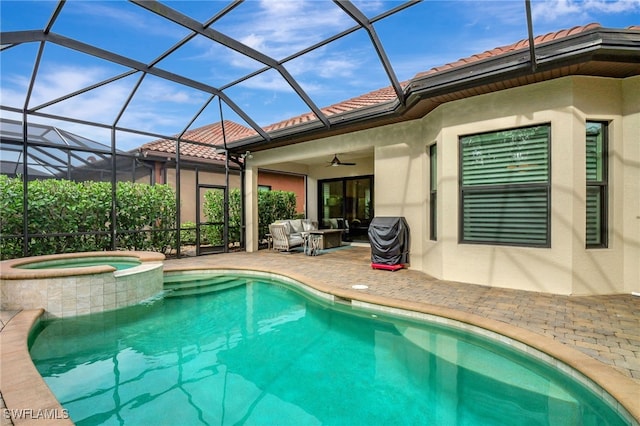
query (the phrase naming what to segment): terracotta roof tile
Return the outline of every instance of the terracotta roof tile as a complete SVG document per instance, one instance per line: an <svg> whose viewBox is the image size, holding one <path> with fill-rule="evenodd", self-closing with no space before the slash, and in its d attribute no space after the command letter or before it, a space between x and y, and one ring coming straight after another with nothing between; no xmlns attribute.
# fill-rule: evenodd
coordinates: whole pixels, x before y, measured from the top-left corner
<svg viewBox="0 0 640 426"><path fill-rule="evenodd" d="M327 107L321 108L321 110L328 118L334 115L345 113L363 108L378 105L398 98L392 86L388 86L368 93ZM284 120L280 122L269 125L264 128L265 132L269 132L289 127L307 122L319 120L313 113L309 112L301 115ZM401 85L404 88L409 82L402 82Z"/></svg>
<svg viewBox="0 0 640 426"><path fill-rule="evenodd" d="M207 144L207 146L185 142L180 143L181 155L205 159L224 160L224 154L220 154L216 152L215 147L223 147L223 135L221 122L211 124L207 125L186 132L181 139ZM256 134L254 130L250 128L228 120L224 120L224 133L228 143L237 140ZM138 149L141 151L150 151L161 152L172 154L176 154L176 145L174 140L160 139L143 145Z"/></svg>
<svg viewBox="0 0 640 426"><path fill-rule="evenodd" d="M529 49L529 39L523 39L515 43L505 46L497 47L493 49L461 59L457 61L433 68L427 71L418 74L413 78L417 78L459 67L481 60L524 49ZM587 31L592 29L602 27L597 23L592 23L582 26L578 26L568 29L561 30L538 36L534 38L534 45L537 45Z"/></svg>

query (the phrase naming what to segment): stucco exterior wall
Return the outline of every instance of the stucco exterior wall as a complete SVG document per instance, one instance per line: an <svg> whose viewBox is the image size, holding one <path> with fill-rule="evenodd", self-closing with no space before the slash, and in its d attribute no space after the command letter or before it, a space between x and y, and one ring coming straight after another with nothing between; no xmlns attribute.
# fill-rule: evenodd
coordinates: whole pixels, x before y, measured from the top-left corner
<svg viewBox="0 0 640 426"><path fill-rule="evenodd" d="M195 170L183 169L181 171L180 189L181 187L181 222L183 223L187 221L196 222L196 202L195 198L196 192L196 175ZM220 173L206 172L201 171L199 174L199 184L225 186L225 177L224 172ZM167 168L167 183L176 189L176 174L174 168ZM239 174L230 174L229 179L229 184L231 188L239 188L241 183Z"/></svg>
<svg viewBox="0 0 640 426"><path fill-rule="evenodd" d="M573 83L575 114L576 144L574 164L580 161L584 164L585 159L583 147L579 143L578 132L584 133L583 126L587 120L605 121L609 123L609 188L608 219L612 230L609 234L608 249L579 249L584 239L584 231L579 235L573 255L572 269L573 273L573 293L580 294L624 292L624 246L622 233L614 231L623 229L624 203L624 164L622 160L622 153L624 149L625 137L623 130L625 117L623 115L622 81L610 79L574 78ZM584 211L586 199L586 190L578 180L574 191L577 201L574 211L574 221L576 228L585 229L585 220Z"/></svg>
<svg viewBox="0 0 640 426"><path fill-rule="evenodd" d="M639 132L637 113L624 112L625 96L639 97L636 77L624 81L603 78L571 77L449 103L440 107L438 112L422 119L424 129L441 128L437 137L439 174L438 198L439 236L437 243L425 241L423 270L440 278L494 286L566 294L604 294L634 291L638 281L637 261L638 229L630 212L638 212L638 156L637 151ZM551 177L552 181L551 218L551 248L535 248L466 244L458 244L458 138L463 135L543 123L551 123ZM585 249L585 124L586 120L601 120L609 122L610 173L609 178L609 246L604 249ZM625 257L636 256L632 266L625 264ZM376 194L378 200L385 195ZM429 183L426 173L425 186Z"/></svg>
<svg viewBox="0 0 640 426"><path fill-rule="evenodd" d="M476 97L462 101L449 103L441 107L441 140L438 148L441 159L440 182L438 196L441 200L441 223L438 242L443 248L442 279L510 288L524 288L530 290L561 293L570 293L570 254L572 249L571 220L560 219L558 213L572 210L573 197L571 191L573 176L572 167L557 167L554 158L571 158L571 145L564 142L572 140L571 127L561 124L571 120L571 97L567 89L571 82L558 80L544 85L537 85ZM551 122L551 173L553 182L551 208L551 229L552 241L550 249L471 244L459 244L459 184L458 145L460 136L496 130Z"/></svg>
<svg viewBox="0 0 640 426"><path fill-rule="evenodd" d="M622 226L624 238L622 239L624 263L623 269L624 293L634 292L640 294L640 100L640 76L626 79L621 82L622 108L623 119L622 126L622 132L623 142L621 150L621 157L615 164L622 163L623 167L621 174L623 188L622 205Z"/></svg>
<svg viewBox="0 0 640 426"><path fill-rule="evenodd" d="M373 164L376 216L404 216L409 224L411 235L411 267L442 279L492 286L562 294L604 294L640 291L640 102L640 77L617 79L586 77L567 77L443 104L421 119L324 139L258 153L256 160L267 165L277 159L295 162L297 158L306 158L365 148L373 148ZM550 216L551 248L537 248L459 243L459 136L546 123L551 124L551 211ZM585 169L585 124L586 120L600 120L609 122L609 244L607 248L585 249L586 174ZM429 240L429 145L435 143L438 149L437 241ZM331 168L309 168L310 182L326 178ZM360 169L348 172L364 174Z"/></svg>

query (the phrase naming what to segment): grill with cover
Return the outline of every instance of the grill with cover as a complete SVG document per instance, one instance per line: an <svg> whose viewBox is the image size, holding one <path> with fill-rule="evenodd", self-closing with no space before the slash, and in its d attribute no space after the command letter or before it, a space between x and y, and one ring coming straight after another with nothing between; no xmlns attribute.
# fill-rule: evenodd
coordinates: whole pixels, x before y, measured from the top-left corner
<svg viewBox="0 0 640 426"><path fill-rule="evenodd" d="M375 217L372 221L369 227L368 232L371 248L371 266L376 269L396 270L401 269L404 265L409 263L409 227L404 217Z"/></svg>

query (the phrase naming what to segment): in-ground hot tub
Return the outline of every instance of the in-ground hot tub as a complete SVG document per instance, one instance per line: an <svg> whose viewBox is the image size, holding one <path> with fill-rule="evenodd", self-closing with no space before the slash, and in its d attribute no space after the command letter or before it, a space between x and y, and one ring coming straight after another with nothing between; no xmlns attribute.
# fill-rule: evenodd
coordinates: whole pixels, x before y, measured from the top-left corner
<svg viewBox="0 0 640 426"><path fill-rule="evenodd" d="M164 255L159 253L139 251L115 251L105 252L72 253L12 259L0 262L0 310L15 310L45 308L45 318L74 316L120 308L136 304L160 294L163 289L163 276L162 272Z"/></svg>

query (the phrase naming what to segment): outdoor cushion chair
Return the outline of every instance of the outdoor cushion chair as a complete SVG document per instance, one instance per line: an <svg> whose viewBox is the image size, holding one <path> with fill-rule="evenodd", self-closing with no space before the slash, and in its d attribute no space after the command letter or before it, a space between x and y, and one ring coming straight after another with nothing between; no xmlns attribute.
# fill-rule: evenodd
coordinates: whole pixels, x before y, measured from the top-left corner
<svg viewBox="0 0 640 426"><path fill-rule="evenodd" d="M290 251L292 248L303 245L304 240L301 234L292 234L289 232L287 224L274 224L269 224L269 229L272 237L273 245L273 249L283 251Z"/></svg>

